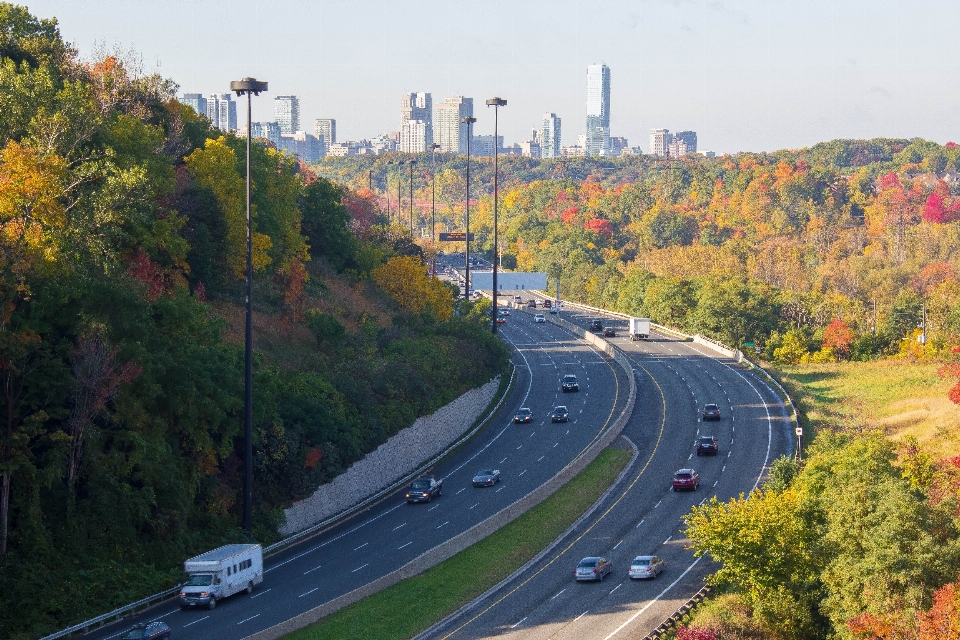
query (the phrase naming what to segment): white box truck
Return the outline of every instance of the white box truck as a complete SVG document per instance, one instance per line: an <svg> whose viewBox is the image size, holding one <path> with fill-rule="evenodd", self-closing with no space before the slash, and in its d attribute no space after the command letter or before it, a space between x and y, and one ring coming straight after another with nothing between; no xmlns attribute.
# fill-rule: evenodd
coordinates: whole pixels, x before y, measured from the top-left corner
<svg viewBox="0 0 960 640"><path fill-rule="evenodd" d="M631 340L644 340L648 339L650 331L650 320L647 318L638 318L630 317L629 328Z"/></svg>
<svg viewBox="0 0 960 640"><path fill-rule="evenodd" d="M187 575L187 580L180 591L180 602L182 609L201 605L213 610L218 601L241 591L252 592L255 586L263 581L263 566L261 545L255 544L233 544L223 546L185 561L184 570Z"/></svg>

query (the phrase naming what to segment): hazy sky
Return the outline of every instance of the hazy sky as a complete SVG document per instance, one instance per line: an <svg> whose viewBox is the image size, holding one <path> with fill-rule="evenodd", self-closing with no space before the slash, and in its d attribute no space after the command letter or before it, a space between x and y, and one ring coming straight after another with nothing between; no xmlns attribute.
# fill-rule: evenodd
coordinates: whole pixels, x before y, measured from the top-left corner
<svg viewBox="0 0 960 640"><path fill-rule="evenodd" d="M404 91L430 91L435 104L454 94L475 98L476 134L493 133L493 114L483 101L498 95L510 103L500 111L500 131L508 144L526 139L547 110L562 117L563 144L573 144L585 128L586 66L603 62L611 68L611 132L648 151L650 129L696 130L700 149L721 152L774 150L801 147L836 138L921 137L942 143L960 139L960 73L960 3L955 0L742 0L605 1L599 0L328 0L320 2L285 0L44 0L26 3L35 16L58 18L62 35L88 59L97 44L140 52L146 71L156 71L178 83L182 92L227 92L230 80L250 76L269 81L269 92L254 99L253 120L273 120L273 95L292 94L300 96L302 128L311 133L315 117L335 117L340 140L367 138L399 128L399 98Z"/></svg>

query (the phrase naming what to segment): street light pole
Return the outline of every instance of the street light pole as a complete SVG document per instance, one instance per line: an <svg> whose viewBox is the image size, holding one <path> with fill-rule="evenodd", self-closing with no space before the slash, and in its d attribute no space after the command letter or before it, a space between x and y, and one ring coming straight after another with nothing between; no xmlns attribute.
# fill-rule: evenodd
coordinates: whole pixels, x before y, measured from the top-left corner
<svg viewBox="0 0 960 640"><path fill-rule="evenodd" d="M413 225L413 170L416 163L416 159L409 159L410 171L409 170L410 184L409 188L410 192L409 197L409 206L410 228L411 240L414 236Z"/></svg>
<svg viewBox="0 0 960 640"><path fill-rule="evenodd" d="M252 236L250 160L251 152L251 108L252 96L268 89L268 82L246 77L239 81L231 81L230 90L235 91L238 97L246 94L248 98L246 156L246 298L244 375L245 379L244 422L244 448L245 468L243 492L243 527L248 539L252 539L252 350Z"/></svg>
<svg viewBox="0 0 960 640"><path fill-rule="evenodd" d="M494 216L493 228L494 234L494 247L492 281L492 294L493 304L491 312L492 316L492 333L497 334L498 292L498 268L497 264L498 244L498 150L499 146L498 141L498 111L499 107L507 105L507 100L497 97L486 100L486 106L494 106L495 110L495 120L494 143L495 152L494 175L494 206L493 210Z"/></svg>
<svg viewBox="0 0 960 640"><path fill-rule="evenodd" d="M403 159L398 161L398 196L397 219L397 224L401 224L402 208L401 194L402 182L402 168L405 162Z"/></svg>
<svg viewBox="0 0 960 640"><path fill-rule="evenodd" d="M431 172L432 194L431 213L432 211L431 238L431 244L433 251L433 273L436 277L436 233L435 188L435 154L440 145L436 143L431 143L430 148L432 155Z"/></svg>
<svg viewBox="0 0 960 640"><path fill-rule="evenodd" d="M467 145L466 168L466 192L465 215L465 280L464 284L465 290L465 298L469 300L470 280L470 272L469 239L470 235L469 226L469 207L470 191L469 184L470 174L469 170L471 138L472 138L472 129L471 125L476 122L477 118L470 116L461 118L461 122L467 124Z"/></svg>

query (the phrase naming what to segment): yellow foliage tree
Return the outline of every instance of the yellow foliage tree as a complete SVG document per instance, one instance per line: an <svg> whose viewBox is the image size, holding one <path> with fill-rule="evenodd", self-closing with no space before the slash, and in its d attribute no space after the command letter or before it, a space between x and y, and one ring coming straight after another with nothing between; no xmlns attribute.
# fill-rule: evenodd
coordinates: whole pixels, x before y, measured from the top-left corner
<svg viewBox="0 0 960 640"><path fill-rule="evenodd" d="M224 137L206 140L204 149L198 149L185 158L189 170L192 176L200 186L210 189L217 198L226 221L226 234L227 260L235 276L240 280L245 276L246 262L246 227L245 184L238 171L235 155L232 149L228 147ZM272 245L271 237L253 231L252 238L252 257L254 270L260 271L270 264L269 250ZM251 209L252 220L256 221L256 209Z"/></svg>
<svg viewBox="0 0 960 640"><path fill-rule="evenodd" d="M448 321L453 316L453 300L449 289L440 281L427 275L426 268L419 259L407 255L390 259L387 263L373 270L371 274L374 282L389 294L402 309L419 314L427 312L442 321Z"/></svg>

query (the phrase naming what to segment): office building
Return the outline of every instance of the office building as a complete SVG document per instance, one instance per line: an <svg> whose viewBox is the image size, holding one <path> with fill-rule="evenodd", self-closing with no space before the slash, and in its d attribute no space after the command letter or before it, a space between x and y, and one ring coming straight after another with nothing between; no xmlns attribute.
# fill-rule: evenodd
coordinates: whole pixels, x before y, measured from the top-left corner
<svg viewBox="0 0 960 640"><path fill-rule="evenodd" d="M671 134L674 142L682 140L686 148L686 153L693 153L697 151L697 135L695 131L682 131Z"/></svg>
<svg viewBox="0 0 960 640"><path fill-rule="evenodd" d="M302 131L298 131L293 134L280 134L279 148L295 155L305 162L314 163L318 161L323 155L323 150L320 141L317 137Z"/></svg>
<svg viewBox="0 0 960 640"><path fill-rule="evenodd" d="M237 117L236 102L233 101L231 93L221 93L219 94L212 94L208 97L206 107L206 114L211 123L211 125L225 132L237 131Z"/></svg>
<svg viewBox="0 0 960 640"><path fill-rule="evenodd" d="M522 157L541 158L541 148L538 142L533 140L518 143Z"/></svg>
<svg viewBox="0 0 960 640"><path fill-rule="evenodd" d="M327 147L337 142L336 135L336 119L315 119L315 129L314 134L317 138L322 140Z"/></svg>
<svg viewBox="0 0 960 640"><path fill-rule="evenodd" d="M560 157L561 141L561 119L555 113L545 113L543 117L543 123L540 136L541 156L544 158Z"/></svg>
<svg viewBox="0 0 960 640"><path fill-rule="evenodd" d="M462 122L462 118L473 116L473 99L458 96L447 98L434 109L434 141L440 145L439 151L444 152L465 154L467 145L468 125Z"/></svg>
<svg viewBox="0 0 960 640"><path fill-rule="evenodd" d="M278 148L280 148L281 133L279 126L276 122L253 122L251 126L251 137L267 139L273 143Z"/></svg>
<svg viewBox="0 0 960 640"><path fill-rule="evenodd" d="M382 134L371 139L371 146L375 153L393 152L397 150L398 144L396 135L391 134Z"/></svg>
<svg viewBox="0 0 960 640"><path fill-rule="evenodd" d="M300 130L300 107L298 97L293 95L282 95L274 98L274 110L275 120L278 124L282 135L293 135Z"/></svg>
<svg viewBox="0 0 960 640"><path fill-rule="evenodd" d="M185 93L180 101L183 104L190 106L198 115L207 116L207 101L202 94L196 93Z"/></svg>
<svg viewBox="0 0 960 640"><path fill-rule="evenodd" d="M661 157L666 157L669 152L669 146L672 141L672 136L668 129L653 129L650 134L649 154Z"/></svg>
<svg viewBox="0 0 960 640"><path fill-rule="evenodd" d="M608 155L615 156L619 156L624 149L628 148L628 140L624 137L610 137L609 142Z"/></svg>
<svg viewBox="0 0 960 640"><path fill-rule="evenodd" d="M416 92L404 94L401 99L401 116L400 151L407 153L417 153L426 151L433 142L432 109L432 97L430 93Z"/></svg>
<svg viewBox="0 0 960 640"><path fill-rule="evenodd" d="M428 123L422 120L409 120L402 123L400 135L400 151L406 153L419 153L427 151L430 143L428 134L429 128Z"/></svg>
<svg viewBox="0 0 960 640"><path fill-rule="evenodd" d="M605 65L589 65L587 71L587 83L586 136L584 148L585 155L594 156L604 154L609 148L610 122L610 69Z"/></svg>
<svg viewBox="0 0 960 640"><path fill-rule="evenodd" d="M494 135L476 135L472 137L470 151L472 155L479 156L493 156L496 149L503 149L503 136L498 136L495 143Z"/></svg>
<svg viewBox="0 0 960 640"><path fill-rule="evenodd" d="M572 145L570 146L565 146L561 147L560 152L560 156L565 157L577 157L585 155L585 151L583 147L579 145Z"/></svg>

